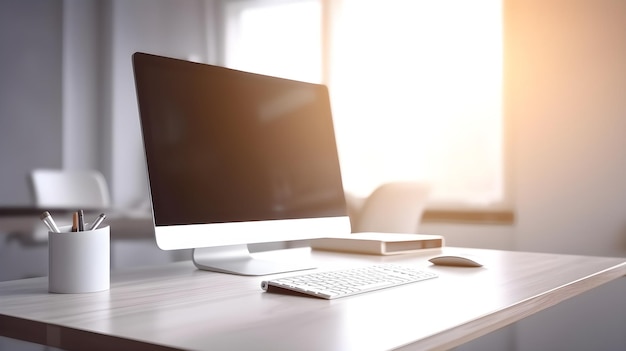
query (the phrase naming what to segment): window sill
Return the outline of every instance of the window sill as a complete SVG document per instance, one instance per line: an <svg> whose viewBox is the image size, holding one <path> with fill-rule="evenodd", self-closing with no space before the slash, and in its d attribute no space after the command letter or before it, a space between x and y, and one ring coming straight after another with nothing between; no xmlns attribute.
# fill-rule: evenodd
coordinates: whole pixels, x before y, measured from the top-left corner
<svg viewBox="0 0 626 351"><path fill-rule="evenodd" d="M512 225L515 221L515 213L511 210L452 210L430 209L426 209L423 214L422 219L422 223L453 223L476 224Z"/></svg>

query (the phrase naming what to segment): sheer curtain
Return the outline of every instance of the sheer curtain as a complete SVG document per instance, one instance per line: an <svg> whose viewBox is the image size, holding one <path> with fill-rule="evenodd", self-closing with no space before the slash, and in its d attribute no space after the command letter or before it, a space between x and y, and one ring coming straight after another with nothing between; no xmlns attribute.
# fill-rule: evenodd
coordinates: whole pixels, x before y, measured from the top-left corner
<svg viewBox="0 0 626 351"><path fill-rule="evenodd" d="M330 88L344 184L347 191L358 196L365 196L382 183L397 180L415 180L427 183L431 186L431 206L447 208L496 206L506 202L502 105L502 0L285 0L281 1L245 0L226 3L225 64L239 69L328 84Z"/></svg>

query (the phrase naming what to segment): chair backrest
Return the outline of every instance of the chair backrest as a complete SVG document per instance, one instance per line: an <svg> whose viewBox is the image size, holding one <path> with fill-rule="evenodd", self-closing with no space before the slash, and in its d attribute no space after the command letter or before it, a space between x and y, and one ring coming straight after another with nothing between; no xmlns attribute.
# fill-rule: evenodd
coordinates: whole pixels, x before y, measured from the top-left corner
<svg viewBox="0 0 626 351"><path fill-rule="evenodd" d="M417 233L429 193L429 188L427 184L416 182L391 182L382 185L373 191L372 193L366 200L359 212L353 232L372 232L395 233Z"/></svg>
<svg viewBox="0 0 626 351"><path fill-rule="evenodd" d="M42 208L69 209L91 209L106 208L110 206L110 196L107 184L104 177L100 172L93 170L68 170L46 169L36 169L31 172L30 177L35 205Z"/></svg>

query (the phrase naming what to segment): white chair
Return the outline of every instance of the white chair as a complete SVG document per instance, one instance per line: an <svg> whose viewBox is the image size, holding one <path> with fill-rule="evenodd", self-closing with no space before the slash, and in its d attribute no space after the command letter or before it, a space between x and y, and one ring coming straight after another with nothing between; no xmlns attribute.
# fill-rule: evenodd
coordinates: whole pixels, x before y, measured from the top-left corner
<svg viewBox="0 0 626 351"><path fill-rule="evenodd" d="M31 172L30 177L35 205L40 208L61 209L103 209L110 207L110 196L106 180L100 172L93 170L69 170L47 169L36 169Z"/></svg>
<svg viewBox="0 0 626 351"><path fill-rule="evenodd" d="M365 232L404 233L417 233L429 193L429 186L423 183L408 182L392 182L384 184L375 189L370 196L363 200L361 204L354 202L359 200L347 195L348 208L351 209L352 233Z"/></svg>

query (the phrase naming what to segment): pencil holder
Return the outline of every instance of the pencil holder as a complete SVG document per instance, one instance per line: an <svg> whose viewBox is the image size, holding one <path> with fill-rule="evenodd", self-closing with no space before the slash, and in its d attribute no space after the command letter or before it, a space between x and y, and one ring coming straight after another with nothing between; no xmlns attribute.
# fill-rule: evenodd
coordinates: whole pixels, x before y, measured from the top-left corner
<svg viewBox="0 0 626 351"><path fill-rule="evenodd" d="M71 232L69 227L60 227L61 233L49 232L49 292L56 293L84 293L101 291L109 289L110 283L110 227L106 226L95 230L75 232Z"/></svg>

